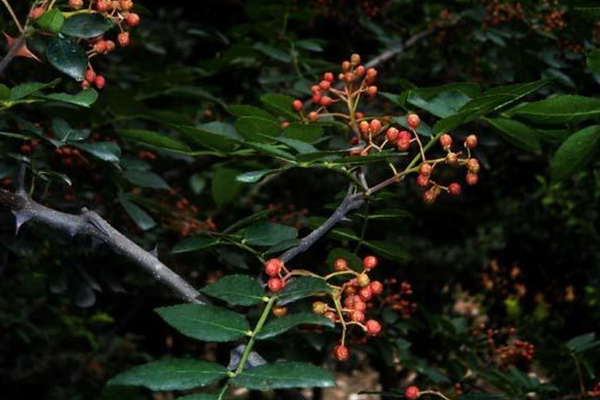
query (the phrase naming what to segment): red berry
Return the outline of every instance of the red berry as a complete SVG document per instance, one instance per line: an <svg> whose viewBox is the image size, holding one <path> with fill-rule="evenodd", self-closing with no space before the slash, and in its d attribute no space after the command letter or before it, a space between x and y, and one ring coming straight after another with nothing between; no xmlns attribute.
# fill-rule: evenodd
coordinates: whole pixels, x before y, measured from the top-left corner
<svg viewBox="0 0 600 400"><path fill-rule="evenodd" d="M352 321L358 322L361 323L365 320L365 314L361 311L356 310L352 312L351 317Z"/></svg>
<svg viewBox="0 0 600 400"><path fill-rule="evenodd" d="M456 183L451 183L448 188L448 192L453 195L459 195L461 192L461 188L460 184Z"/></svg>
<svg viewBox="0 0 600 400"><path fill-rule="evenodd" d="M96 5L96 8L98 12L103 13L109 10L110 4L108 1L103 0L99 0Z"/></svg>
<svg viewBox="0 0 600 400"><path fill-rule="evenodd" d="M319 104L322 98L321 94L317 93L318 94L314 94L312 98L312 102L315 104Z"/></svg>
<svg viewBox="0 0 600 400"><path fill-rule="evenodd" d="M432 172L433 168L431 165L432 164L422 164L419 170L419 173L422 175L426 176L430 176Z"/></svg>
<svg viewBox="0 0 600 400"><path fill-rule="evenodd" d="M331 321L335 323L336 319L336 315L333 311L329 311L324 314L323 315L327 318L331 320Z"/></svg>
<svg viewBox="0 0 600 400"><path fill-rule="evenodd" d="M317 85L313 85L311 88L311 93L312 91L313 95L315 94L319 94L321 91L320 87Z"/></svg>
<svg viewBox="0 0 600 400"><path fill-rule="evenodd" d="M100 54L104 54L108 49L107 42L103 40L100 40L94 44L93 49L95 51Z"/></svg>
<svg viewBox="0 0 600 400"><path fill-rule="evenodd" d="M342 258L338 258L334 260L333 266L336 271L344 271L349 269L348 264L346 260Z"/></svg>
<svg viewBox="0 0 600 400"><path fill-rule="evenodd" d="M370 284L370 288L373 295L380 295L383 291L384 288L382 283L378 281L372 281Z"/></svg>
<svg viewBox="0 0 600 400"><path fill-rule="evenodd" d="M423 197L423 201L426 203L431 204L435 202L437 198L438 194L436 190L431 189L424 192Z"/></svg>
<svg viewBox="0 0 600 400"><path fill-rule="evenodd" d="M451 166L457 165L458 161L458 157L456 153L450 152L447 155L445 160L448 165L453 165Z"/></svg>
<svg viewBox="0 0 600 400"><path fill-rule="evenodd" d="M367 96L372 97L376 96L378 90L377 86L369 86L367 89Z"/></svg>
<svg viewBox="0 0 600 400"><path fill-rule="evenodd" d="M344 80L348 83L350 83L354 81L355 77L354 73L348 72L344 75Z"/></svg>
<svg viewBox="0 0 600 400"><path fill-rule="evenodd" d="M369 270L374 268L378 265L378 261L377 257L373 256L366 256L363 260L363 265L365 269Z"/></svg>
<svg viewBox="0 0 600 400"><path fill-rule="evenodd" d="M451 136L447 134L443 134L440 138L439 141L441 145L444 149L447 149L451 147L453 141Z"/></svg>
<svg viewBox="0 0 600 400"><path fill-rule="evenodd" d="M92 83L95 81L96 75L94 71L90 69L87 69L85 73L85 81L89 82L87 83Z"/></svg>
<svg viewBox="0 0 600 400"><path fill-rule="evenodd" d="M265 273L269 276L274 277L278 276L283 266L283 262L279 259L275 258L272 258L267 261L264 266Z"/></svg>
<svg viewBox="0 0 600 400"><path fill-rule="evenodd" d="M99 75L97 75L94 81L94 85L99 89L101 89L105 86L106 82L105 78L103 76Z"/></svg>
<svg viewBox="0 0 600 400"><path fill-rule="evenodd" d="M325 107L327 107L332 104L332 99L328 96L323 96L321 99L320 104Z"/></svg>
<svg viewBox="0 0 600 400"><path fill-rule="evenodd" d="M379 322L375 320L368 320L366 323L366 330L368 335L375 336L379 334L380 334L382 328Z"/></svg>
<svg viewBox="0 0 600 400"><path fill-rule="evenodd" d="M313 111L308 114L308 119L311 121L316 121L318 118L318 113L314 111Z"/></svg>
<svg viewBox="0 0 600 400"><path fill-rule="evenodd" d="M389 142L394 143L397 141L399 133L398 129L391 127L386 132L386 137Z"/></svg>
<svg viewBox="0 0 600 400"><path fill-rule="evenodd" d="M478 139L477 136L472 134L472 135L467 136L467 137L465 140L465 146L470 149L472 149L476 147L478 143Z"/></svg>
<svg viewBox="0 0 600 400"><path fill-rule="evenodd" d="M352 54L350 60L352 65L356 66L360 64L361 60L361 59L360 55L355 53L356 54Z"/></svg>
<svg viewBox="0 0 600 400"><path fill-rule="evenodd" d="M370 280L369 276L365 273L361 273L356 279L357 284L361 287L365 287L369 285L370 284Z"/></svg>
<svg viewBox="0 0 600 400"><path fill-rule="evenodd" d="M69 0L69 6L75 9L78 9L82 7L83 5L83 0Z"/></svg>
<svg viewBox="0 0 600 400"><path fill-rule="evenodd" d="M359 124L359 128L360 132L366 135L369 132L370 128L370 124L366 121L361 121Z"/></svg>
<svg viewBox="0 0 600 400"><path fill-rule="evenodd" d="M428 186L429 184L429 177L425 175L421 174L420 173L417 177L416 182L418 186L423 187L423 188Z"/></svg>
<svg viewBox="0 0 600 400"><path fill-rule="evenodd" d="M333 73L329 72L326 72L323 76L323 80L327 81L331 83L335 82L334 81L334 77Z"/></svg>
<svg viewBox="0 0 600 400"><path fill-rule="evenodd" d="M112 40L107 40L106 43L107 48L107 52L109 52L115 49L116 45L115 44Z"/></svg>
<svg viewBox="0 0 600 400"><path fill-rule="evenodd" d="M341 65L343 71L345 72L350 70L351 65L349 61L343 61Z"/></svg>
<svg viewBox="0 0 600 400"><path fill-rule="evenodd" d="M361 66L356 67L355 71L354 71L357 76L362 77L365 73L365 67L361 65Z"/></svg>
<svg viewBox="0 0 600 400"><path fill-rule="evenodd" d="M369 126L372 133L378 133L382 126L381 120L380 122L378 119L374 119L370 122Z"/></svg>
<svg viewBox="0 0 600 400"><path fill-rule="evenodd" d="M357 299L356 297L352 307L354 310L363 312L366 310L367 306L367 304L358 297Z"/></svg>
<svg viewBox="0 0 600 400"><path fill-rule="evenodd" d="M372 80L377 76L377 70L373 68L369 68L366 72L366 77Z"/></svg>
<svg viewBox="0 0 600 400"><path fill-rule="evenodd" d="M421 121L420 120L419 116L417 114L411 113L412 114L408 114L406 118L408 126L413 129L415 129L419 126Z"/></svg>
<svg viewBox="0 0 600 400"><path fill-rule="evenodd" d="M406 388L404 394L406 399L409 400L413 400L417 399L420 395L420 392L418 387L416 386L410 386Z"/></svg>
<svg viewBox="0 0 600 400"><path fill-rule="evenodd" d="M30 154L32 150L32 147L30 145L26 144L25 144L20 147L21 154L26 155Z"/></svg>
<svg viewBox="0 0 600 400"><path fill-rule="evenodd" d="M359 296L362 301L369 301L372 297L372 292L370 288L368 287L364 287L359 290Z"/></svg>
<svg viewBox="0 0 600 400"><path fill-rule="evenodd" d="M319 84L320 89L321 89L325 91L329 90L331 85L331 82L327 80L322 80Z"/></svg>
<svg viewBox="0 0 600 400"><path fill-rule="evenodd" d="M286 121L282 122L281 122L280 126L283 128L288 128L286 127L290 126L290 122Z"/></svg>
<svg viewBox="0 0 600 400"><path fill-rule="evenodd" d="M339 361L347 361L349 358L349 353L348 348L342 345L337 345L334 350L334 354L335 358Z"/></svg>
<svg viewBox="0 0 600 400"><path fill-rule="evenodd" d="M31 11L30 16L31 19L36 19L40 17L45 11L43 7L36 7Z"/></svg>
<svg viewBox="0 0 600 400"><path fill-rule="evenodd" d="M303 104L301 100L297 99L292 102L292 107L294 111L298 112L302 110L303 106Z"/></svg>
<svg viewBox="0 0 600 400"><path fill-rule="evenodd" d="M480 171L480 167L479 163L477 159L472 158L468 160L467 159L467 164L466 164L469 171L470 172L476 174Z"/></svg>
<svg viewBox="0 0 600 400"><path fill-rule="evenodd" d="M126 22L130 27L134 27L140 24L140 18L138 14L134 13L130 13L126 18Z"/></svg>
<svg viewBox="0 0 600 400"><path fill-rule="evenodd" d="M466 176L466 183L471 186L477 184L478 180L478 174L469 172Z"/></svg>
<svg viewBox="0 0 600 400"><path fill-rule="evenodd" d="M288 314L288 308L285 307L275 306L272 311L273 315L277 318L280 318Z"/></svg>
<svg viewBox="0 0 600 400"><path fill-rule="evenodd" d="M130 11L133 7L133 2L130 0L120 0L120 6L122 11Z"/></svg>
<svg viewBox="0 0 600 400"><path fill-rule="evenodd" d="M403 151L407 151L409 150L411 145L411 141L408 139L400 138L397 143L397 146L398 150Z"/></svg>
<svg viewBox="0 0 600 400"><path fill-rule="evenodd" d="M130 40L129 33L127 32L120 32L118 36L118 42L121 47L126 47L130 45Z"/></svg>
<svg viewBox="0 0 600 400"><path fill-rule="evenodd" d="M279 278L270 278L267 282L268 287L271 292L276 293L281 291L285 285L283 280Z"/></svg>

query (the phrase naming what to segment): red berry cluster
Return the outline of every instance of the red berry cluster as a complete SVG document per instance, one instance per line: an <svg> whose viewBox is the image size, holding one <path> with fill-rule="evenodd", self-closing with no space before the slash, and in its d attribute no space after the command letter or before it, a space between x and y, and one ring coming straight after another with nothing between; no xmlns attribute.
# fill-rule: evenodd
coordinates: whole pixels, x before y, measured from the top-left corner
<svg viewBox="0 0 600 400"><path fill-rule="evenodd" d="M586 392L586 394L587 396L595 398L600 397L600 382L597 382L593 389Z"/></svg>
<svg viewBox="0 0 600 400"><path fill-rule="evenodd" d="M290 204L286 207L281 203L270 203L268 205L268 209L275 213L268 219L272 222L275 223L283 224L296 227L299 230L302 226L301 220L308 215L308 210L305 208L297 210L295 204Z"/></svg>
<svg viewBox="0 0 600 400"><path fill-rule="evenodd" d="M67 146L63 146L55 149L54 153L60 158L60 162L66 167L87 165L88 164L87 160L83 157L78 149Z"/></svg>
<svg viewBox="0 0 600 400"><path fill-rule="evenodd" d="M351 276L342 286L328 283L332 290L331 299L331 305L323 301L314 302L312 308L314 313L325 316L342 327L342 336L340 344L334 348L334 357L341 362L349 359L349 351L345 345L346 331L349 326L357 326L369 336L378 336L382 330L381 324L376 319L367 319L366 314L367 310L372 307L372 300L383 293L384 285L378 281L372 281L369 276L369 272L378 265L378 259L374 256L368 256L363 259L363 268L361 272L357 272L351 269L345 259L339 258L334 261L333 266L335 271L323 277L304 270L297 270L289 271L282 260L276 258L270 259L264 264L264 272L268 276L267 287L270 292L277 293L284 289L288 281L295 276L311 276L318 277L327 281L335 277ZM284 315L288 311L283 308L278 308L276 316Z"/></svg>
<svg viewBox="0 0 600 400"><path fill-rule="evenodd" d="M516 329L512 327L507 329L488 329L486 333L488 347L499 365L511 365L521 361L529 362L534 358L535 352L535 346L527 341L519 340L516 336ZM498 344L499 341L504 343Z"/></svg>
<svg viewBox="0 0 600 400"><path fill-rule="evenodd" d="M20 151L22 155L27 156L31 154L40 144L39 140L30 140L25 143L20 147Z"/></svg>
<svg viewBox="0 0 600 400"><path fill-rule="evenodd" d="M410 318L417 308L417 304L406 298L413 294L413 290L411 284L407 282L401 282L397 291L393 289L392 286L397 284L398 282L396 278L389 278L384 281L386 286L392 288L389 295L383 298L381 301L393 310L402 315L403 318Z"/></svg>
<svg viewBox="0 0 600 400"><path fill-rule="evenodd" d="M214 231L217 227L210 216L203 220L198 218L199 208L191 203L188 199L180 195L180 190L171 188L168 193L168 197L161 200L158 204L166 211L160 214L165 226L174 231L181 237L186 237L204 231Z"/></svg>

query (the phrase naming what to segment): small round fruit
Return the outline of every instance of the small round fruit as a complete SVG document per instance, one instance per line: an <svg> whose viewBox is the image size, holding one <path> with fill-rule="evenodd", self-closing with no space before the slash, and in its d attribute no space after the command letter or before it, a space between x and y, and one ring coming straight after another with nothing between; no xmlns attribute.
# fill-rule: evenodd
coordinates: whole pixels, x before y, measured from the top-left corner
<svg viewBox="0 0 600 400"><path fill-rule="evenodd" d="M431 189L424 192L423 197L423 201L428 204L432 204L436 201L437 197L437 192Z"/></svg>
<svg viewBox="0 0 600 400"><path fill-rule="evenodd" d="M361 311L356 310L354 311L353 311L350 317L351 317L352 321L362 323L365 319L365 314Z"/></svg>
<svg viewBox="0 0 600 400"><path fill-rule="evenodd" d="M468 171L475 174L477 174L480 170L480 165L477 159L473 158L470 159L466 161L468 162L466 163Z"/></svg>
<svg viewBox="0 0 600 400"><path fill-rule="evenodd" d="M365 287L369 285L370 283L370 279L368 275L364 273L361 273L357 278L357 282L360 287Z"/></svg>
<svg viewBox="0 0 600 400"><path fill-rule="evenodd" d="M371 80L375 79L377 75L377 70L373 68L369 68L366 72L366 77Z"/></svg>
<svg viewBox="0 0 600 400"><path fill-rule="evenodd" d="M280 318L288 314L288 309L287 307L275 306L272 311L273 315L277 318Z"/></svg>
<svg viewBox="0 0 600 400"><path fill-rule="evenodd" d="M371 289L367 286L368 287L364 287L359 290L359 296L361 300L365 302L370 300L372 297L372 293Z"/></svg>
<svg viewBox="0 0 600 400"><path fill-rule="evenodd" d="M401 131L400 131L398 136L398 140L403 141L401 140L409 141L413 138L412 137L411 133L405 130Z"/></svg>
<svg viewBox="0 0 600 400"><path fill-rule="evenodd" d="M433 168L431 165L432 164L422 164L420 168L419 169L419 174L424 176L428 177L431 175Z"/></svg>
<svg viewBox="0 0 600 400"><path fill-rule="evenodd" d="M366 256L363 260L363 265L365 269L369 270L374 268L378 265L378 261L377 257L373 256Z"/></svg>
<svg viewBox="0 0 600 400"><path fill-rule="evenodd" d="M338 258L334 260L333 266L336 271L344 271L349 269L348 264L346 260L342 258Z"/></svg>
<svg viewBox="0 0 600 400"><path fill-rule="evenodd" d="M325 303L321 302L314 302L312 306L313 312L316 314L320 314L318 315L324 314L328 311L328 307Z"/></svg>
<svg viewBox="0 0 600 400"><path fill-rule="evenodd" d="M303 107L303 104L301 100L297 99L292 102L292 109L297 112L301 111Z"/></svg>
<svg viewBox="0 0 600 400"><path fill-rule="evenodd" d="M398 139L399 132L397 128L391 127L386 132L386 139L392 143L396 143L396 142Z"/></svg>
<svg viewBox="0 0 600 400"><path fill-rule="evenodd" d="M329 72L325 72L323 76L323 80L325 80L331 83L335 82L334 81L334 77L333 73Z"/></svg>
<svg viewBox="0 0 600 400"><path fill-rule="evenodd" d="M101 89L105 86L106 82L105 78L103 76L99 75L97 75L94 80L94 86L95 84L96 88Z"/></svg>
<svg viewBox="0 0 600 400"><path fill-rule="evenodd" d="M478 144L478 140L477 136L472 134L472 135L467 136L467 137L465 140L465 146L470 149L474 149L477 145Z"/></svg>
<svg viewBox="0 0 600 400"><path fill-rule="evenodd" d="M469 172L469 173L466 174L466 183L471 186L477 184L479 177L478 179L478 174Z"/></svg>
<svg viewBox="0 0 600 400"><path fill-rule="evenodd" d="M368 320L365 325L366 325L366 330L368 335L375 336L380 335L382 328L379 322L375 320Z"/></svg>
<svg viewBox="0 0 600 400"><path fill-rule="evenodd" d="M327 96L323 96L320 101L320 104L325 107L327 107L332 104L333 101L331 97Z"/></svg>
<svg viewBox="0 0 600 400"><path fill-rule="evenodd" d="M362 77L365 73L366 71L364 66L361 65L357 67L356 66L355 71L354 71L357 76Z"/></svg>
<svg viewBox="0 0 600 400"><path fill-rule="evenodd" d="M271 259L270 259L265 263L264 268L266 274L271 277L275 277L279 275L281 270L283 266L283 262L279 259L277 258L273 258Z"/></svg>
<svg viewBox="0 0 600 400"><path fill-rule="evenodd" d="M449 152L446 157L445 160L447 164L453 166L457 165L458 161L458 156L456 153L450 152Z"/></svg>
<svg viewBox="0 0 600 400"><path fill-rule="evenodd" d="M423 175L424 174L419 174L417 177L416 181L417 185L424 188L428 186L429 186L430 181L429 180L429 176Z"/></svg>
<svg viewBox="0 0 600 400"><path fill-rule="evenodd" d="M313 111L308 114L308 119L311 121L316 121L318 118L318 113L314 111Z"/></svg>
<svg viewBox="0 0 600 400"><path fill-rule="evenodd" d="M367 306L367 304L358 297L357 299L356 297L352 308L355 310L364 312L366 310Z"/></svg>
<svg viewBox="0 0 600 400"><path fill-rule="evenodd" d="M448 187L448 192L452 195L459 195L461 192L461 188L460 184L456 183L451 183Z"/></svg>
<svg viewBox="0 0 600 400"><path fill-rule="evenodd" d="M350 60L352 65L356 66L361 63L361 59L360 55L355 53L356 54L352 54Z"/></svg>
<svg viewBox="0 0 600 400"><path fill-rule="evenodd" d="M361 121L359 124L359 129L361 133L366 134L368 133L370 128L370 124L366 121Z"/></svg>
<svg viewBox="0 0 600 400"><path fill-rule="evenodd" d="M118 42L121 47L126 47L130 45L130 41L129 32L120 32L118 36Z"/></svg>
<svg viewBox="0 0 600 400"><path fill-rule="evenodd" d="M383 291L384 288L382 283L378 281L372 281L369 286L373 295L380 295Z"/></svg>
<svg viewBox="0 0 600 400"><path fill-rule="evenodd" d="M333 311L329 311L324 314L323 315L327 318L331 320L331 321L335 323L336 321L336 315Z"/></svg>
<svg viewBox="0 0 600 400"><path fill-rule="evenodd" d="M443 134L440 138L439 141L443 149L449 149L452 145L452 143L453 141L451 136L447 134Z"/></svg>
<svg viewBox="0 0 600 400"><path fill-rule="evenodd" d="M92 83L95 81L96 75L94 71L90 69L87 69L85 73L85 81L89 82L87 83Z"/></svg>
<svg viewBox="0 0 600 400"><path fill-rule="evenodd" d="M406 399L409 400L414 400L420 397L420 392L418 387L416 386L410 386L405 389L404 394Z"/></svg>
<svg viewBox="0 0 600 400"><path fill-rule="evenodd" d="M322 80L319 84L319 88L322 90L326 91L330 89L331 85L331 82L327 80Z"/></svg>
<svg viewBox="0 0 600 400"><path fill-rule="evenodd" d="M411 113L412 114L408 114L406 118L408 126L412 128L413 129L417 129L421 122L419 117L417 114Z"/></svg>
<svg viewBox="0 0 600 400"><path fill-rule="evenodd" d="M349 353L348 348L342 345L339 345L335 347L334 351L334 355L337 360L343 362L348 360L349 358Z"/></svg>
<svg viewBox="0 0 600 400"><path fill-rule="evenodd" d="M377 119L372 119L369 125L369 126L372 133L378 133L380 130L382 126L382 125L381 121Z"/></svg>
<svg viewBox="0 0 600 400"><path fill-rule="evenodd" d="M270 291L274 293L278 293L279 292L283 289L285 285L284 281L280 278L271 278L267 281L267 285Z"/></svg>
<svg viewBox="0 0 600 400"><path fill-rule="evenodd" d="M376 96L378 91L378 90L377 86L369 86L367 89L367 93L366 91L367 96L372 97Z"/></svg>
<svg viewBox="0 0 600 400"><path fill-rule="evenodd" d="M350 70L351 66L350 62L346 60L347 61L343 61L341 65L343 71L345 72Z"/></svg>
<svg viewBox="0 0 600 400"><path fill-rule="evenodd" d="M140 22L140 18L138 14L134 13L130 13L126 18L126 22L128 26L133 27L137 26Z"/></svg>

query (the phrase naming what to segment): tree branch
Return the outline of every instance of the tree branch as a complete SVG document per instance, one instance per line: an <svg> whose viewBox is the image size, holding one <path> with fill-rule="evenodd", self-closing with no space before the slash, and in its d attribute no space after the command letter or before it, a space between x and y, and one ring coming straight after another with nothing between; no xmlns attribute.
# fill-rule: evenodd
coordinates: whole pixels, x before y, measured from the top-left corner
<svg viewBox="0 0 600 400"><path fill-rule="evenodd" d="M15 39L13 43L10 47L7 53L0 63L0 76L2 75L7 67L17 54L19 50L23 44L25 39L24 35L20 35L19 37Z"/></svg>
<svg viewBox="0 0 600 400"><path fill-rule="evenodd" d="M159 281L165 284L184 300L204 304L209 302L205 297L176 273L159 261L157 257L143 249L118 231L96 213L86 209L79 215L72 215L48 208L34 201L23 192L13 193L0 188L0 207L11 209L20 222L28 221L37 222L58 230L67 232L72 236L79 234L95 238L106 244L115 252L123 255L135 263Z"/></svg>

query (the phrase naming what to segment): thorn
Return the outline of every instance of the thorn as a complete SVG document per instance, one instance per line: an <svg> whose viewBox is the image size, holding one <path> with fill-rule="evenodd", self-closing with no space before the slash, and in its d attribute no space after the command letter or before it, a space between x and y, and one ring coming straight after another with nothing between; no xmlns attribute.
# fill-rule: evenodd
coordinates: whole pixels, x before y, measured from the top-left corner
<svg viewBox="0 0 600 400"><path fill-rule="evenodd" d="M158 259L158 248L156 244L154 248L154 249L150 251L150 255L151 254L156 258Z"/></svg>
<svg viewBox="0 0 600 400"><path fill-rule="evenodd" d="M12 212L15 217L16 226L15 235L16 236L17 236L22 225L32 218L33 216L27 213L28 212L15 211L13 210Z"/></svg>
<svg viewBox="0 0 600 400"><path fill-rule="evenodd" d="M25 42L25 39L23 39L22 43L19 47L19 48L15 53L15 57L21 57L33 59L39 62L42 62L36 55L29 50ZM17 39L14 38L9 35L5 32L3 32L7 42L7 46L11 47Z"/></svg>

